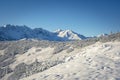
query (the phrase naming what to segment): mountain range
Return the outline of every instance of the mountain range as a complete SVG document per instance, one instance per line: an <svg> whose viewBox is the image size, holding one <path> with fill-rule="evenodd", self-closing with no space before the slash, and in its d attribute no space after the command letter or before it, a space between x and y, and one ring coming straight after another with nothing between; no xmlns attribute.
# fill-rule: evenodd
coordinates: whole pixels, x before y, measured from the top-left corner
<svg viewBox="0 0 120 80"><path fill-rule="evenodd" d="M41 28L38 28L32 29L26 26L9 25L5 25L0 27L0 76L0 80L120 80L120 48L119 50L120 44L120 32L117 33L113 33L109 35L105 34L103 34L97 37L93 37L89 38L82 35L78 34L73 31L69 30L61 30L59 29L53 32L48 31Z"/></svg>
<svg viewBox="0 0 120 80"><path fill-rule="evenodd" d="M26 26L22 26L16 25L6 24L8 25L1 26L0 29L0 39L1 41L10 40L16 40L25 39L23 38L28 39L38 39L42 40L57 41L64 41L75 40L79 40L86 39L86 37L71 30L60 30L60 29L53 32L51 32L41 28L36 28L32 29Z"/></svg>

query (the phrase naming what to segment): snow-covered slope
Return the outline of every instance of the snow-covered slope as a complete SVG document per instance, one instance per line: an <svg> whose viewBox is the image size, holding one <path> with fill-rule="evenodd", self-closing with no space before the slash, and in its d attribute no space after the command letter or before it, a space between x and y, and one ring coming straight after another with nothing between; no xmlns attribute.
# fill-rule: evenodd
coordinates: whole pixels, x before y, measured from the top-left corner
<svg viewBox="0 0 120 80"><path fill-rule="evenodd" d="M38 28L32 29L26 26L11 25L10 24L0 27L0 40L17 40L25 38L27 39L31 38L35 39L50 40L61 40L61 38L57 36L57 35L53 33L48 31L41 28Z"/></svg>
<svg viewBox="0 0 120 80"><path fill-rule="evenodd" d="M17 40L25 38L28 39L30 38L35 39L48 40L57 41L72 40L80 40L85 38L84 36L80 35L79 35L76 33L69 30L59 32L58 34L58 32L54 33L55 32L50 32L41 28L38 28L32 29L26 26L11 25L9 24L7 25L1 26L0 29L0 40Z"/></svg>
<svg viewBox="0 0 120 80"><path fill-rule="evenodd" d="M77 52L72 52L72 54L75 54L70 56L65 58L65 62L52 67L42 72L35 74L32 75L28 77L21 79L22 80L120 80L120 51L119 46L120 48L120 42L110 42L104 43L98 42L90 46L86 47L82 49L78 49L74 50ZM60 55L62 54L57 54Z"/></svg>
<svg viewBox="0 0 120 80"><path fill-rule="evenodd" d="M120 48L119 50L120 44L120 33L116 33L116 34L109 35L108 37L97 39L99 40L93 38L93 39L86 40L61 42L53 41L40 40L28 39L29 40L24 39L16 41L1 41L0 44L0 80L119 80L120 78L120 67L119 69L120 63Z"/></svg>
<svg viewBox="0 0 120 80"><path fill-rule="evenodd" d="M61 30L59 29L54 32L57 33L58 36L65 39L66 40L79 40L86 39L86 37L82 35L76 33L70 30Z"/></svg>

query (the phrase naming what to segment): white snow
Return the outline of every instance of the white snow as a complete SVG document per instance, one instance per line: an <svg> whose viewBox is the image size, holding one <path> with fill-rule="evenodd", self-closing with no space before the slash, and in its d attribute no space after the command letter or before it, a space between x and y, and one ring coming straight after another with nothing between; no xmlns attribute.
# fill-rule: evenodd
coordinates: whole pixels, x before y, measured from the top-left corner
<svg viewBox="0 0 120 80"><path fill-rule="evenodd" d="M53 52L54 48L49 48L51 47L45 48L39 48L33 47L26 52L27 53L22 54L18 55L20 54L16 55L15 62L9 66L13 69L14 69L16 65L17 65L23 62L27 64L31 64L32 63L37 59L39 61L44 60L52 56L51 53Z"/></svg>
<svg viewBox="0 0 120 80"><path fill-rule="evenodd" d="M23 25L23 26L14 25L8 24L9 25L5 25L0 27L0 31L1 35L0 34L1 40L19 40L24 38L28 39L32 39L30 38L35 39L50 40L56 41L60 41L63 40L61 41L66 40L80 40L86 37L82 36L84 35L80 35L70 30L64 30L66 31L60 30L60 29L55 32L51 32L41 28L38 28L32 29L28 27Z"/></svg>
<svg viewBox="0 0 120 80"><path fill-rule="evenodd" d="M120 80L120 48L120 42L111 42L103 43L97 42L97 43L90 46L86 47L82 49L76 50L76 54L74 51L74 55L72 55L67 58L66 57L66 62L58 65L39 73L31 75L31 76L21 79L22 80Z"/></svg>
<svg viewBox="0 0 120 80"><path fill-rule="evenodd" d="M80 35L70 30L63 30L59 29L54 32L58 33L58 36L63 38L67 40L82 40L83 38L83 36L78 36Z"/></svg>
<svg viewBox="0 0 120 80"><path fill-rule="evenodd" d="M0 55L4 55L4 50L0 50Z"/></svg>

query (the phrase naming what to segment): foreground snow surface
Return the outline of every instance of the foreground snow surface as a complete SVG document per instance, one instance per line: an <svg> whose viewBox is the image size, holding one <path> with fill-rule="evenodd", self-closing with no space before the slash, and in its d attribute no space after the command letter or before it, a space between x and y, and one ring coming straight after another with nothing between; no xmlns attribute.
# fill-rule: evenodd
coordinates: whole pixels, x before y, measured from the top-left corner
<svg viewBox="0 0 120 80"><path fill-rule="evenodd" d="M75 54L70 56L67 58L66 59L65 63L62 63L48 69L42 72L37 73L22 79L20 80L120 80L120 42L112 42L102 43L98 42L94 44L86 47L82 49L79 49Z"/></svg>

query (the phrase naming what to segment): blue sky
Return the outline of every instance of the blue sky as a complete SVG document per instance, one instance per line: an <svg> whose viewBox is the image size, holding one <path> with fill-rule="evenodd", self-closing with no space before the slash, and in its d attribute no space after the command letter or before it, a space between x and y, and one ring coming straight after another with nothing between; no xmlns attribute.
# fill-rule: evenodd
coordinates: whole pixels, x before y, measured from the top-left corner
<svg viewBox="0 0 120 80"><path fill-rule="evenodd" d="M64 30L69 29L81 34L88 36L97 35L103 33L107 33L120 31L120 0L0 0L0 25L9 24L22 25L26 25L32 28L39 27L46 29L50 31L53 31L59 28Z"/></svg>

